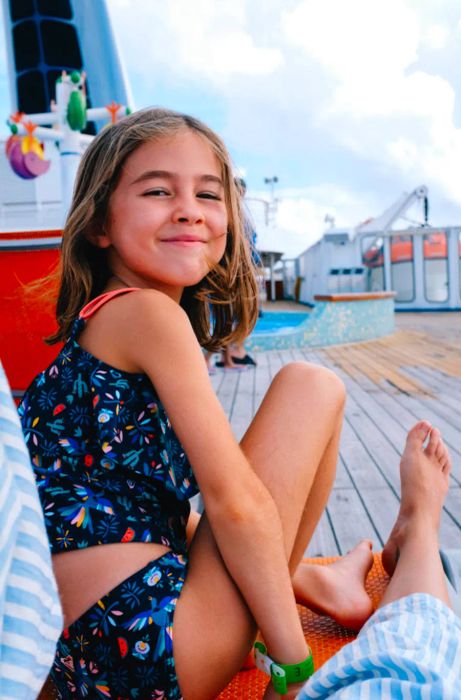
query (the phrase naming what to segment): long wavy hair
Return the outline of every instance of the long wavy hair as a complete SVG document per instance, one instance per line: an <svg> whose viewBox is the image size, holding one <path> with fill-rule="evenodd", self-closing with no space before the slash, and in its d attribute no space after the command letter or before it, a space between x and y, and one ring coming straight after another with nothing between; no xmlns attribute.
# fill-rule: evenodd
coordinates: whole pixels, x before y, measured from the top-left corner
<svg viewBox="0 0 461 700"><path fill-rule="evenodd" d="M228 233L225 251L222 258L197 285L185 288L181 300L181 305L187 313L199 343L208 350L216 350L230 343L243 341L250 333L257 319L257 283L248 240L244 232L244 215L239 192L233 176L231 159L222 140L202 122L193 117L162 108L149 108L134 113L112 126L102 130L85 151L77 174L71 207L63 230L61 260L56 274L58 290L56 309L57 331L47 339L48 343L64 341L69 337L71 326L82 308L90 301L103 292L112 273L107 262L107 251L94 245L90 240L103 229L107 219L110 199L118 183L123 165L128 157L143 144L172 136L185 129L193 131L208 143L220 163L228 218Z"/></svg>

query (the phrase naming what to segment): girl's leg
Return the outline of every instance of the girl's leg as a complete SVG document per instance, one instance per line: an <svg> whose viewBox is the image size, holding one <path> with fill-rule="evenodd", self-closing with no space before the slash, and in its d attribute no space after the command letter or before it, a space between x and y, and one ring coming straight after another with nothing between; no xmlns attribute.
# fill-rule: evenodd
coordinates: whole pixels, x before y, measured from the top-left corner
<svg viewBox="0 0 461 700"><path fill-rule="evenodd" d="M449 481L450 457L439 433L426 422L421 420L409 433L400 466L401 482L401 503L398 518L383 552L383 563L392 577L380 604L384 609L376 612L354 642L341 650L310 679L299 695L300 700L316 699L321 700L332 697L414 697L461 698L459 657L460 635L459 619L431 597L411 594L428 594L450 606L439 551L438 537L441 513ZM428 445L423 447L430 432Z"/></svg>
<svg viewBox="0 0 461 700"><path fill-rule="evenodd" d="M401 483L401 503L398 517L389 539L384 548L382 557L385 568L393 576L379 606L385 605L404 596L417 592L429 593L450 605L442 564L439 553L439 532L441 511L448 488L451 465L450 457L437 429L432 429L429 423L422 421L409 432L400 465ZM429 434L429 442L424 450L422 446Z"/></svg>
<svg viewBox="0 0 461 700"><path fill-rule="evenodd" d="M309 429L309 424L294 432L287 434L287 426L280 420L274 427L271 406L263 405L259 417L258 431L252 425L243 439L241 445L251 464L264 464L268 461L273 462L274 445L280 446L280 463L276 463L268 481L263 478L278 506L283 524L289 521L289 513L293 506L293 494L299 490L301 500L306 499L296 533L292 533L288 544L291 551L290 568L293 574L293 585L297 602L319 612L326 612L343 625L359 629L372 612L371 600L365 591L363 583L372 564L371 541L364 541L345 558L327 568L300 563L302 557L326 505L334 480L338 456L343 410L343 402L334 421L322 426L320 433L309 434L307 444L305 431ZM281 467L285 445L288 440L292 453L290 459L294 460L292 481L284 484L288 490L285 498L277 501L277 492L281 486L279 469L286 469L286 465ZM318 404L321 388L312 386L312 411L307 420L312 420ZM298 408L293 401L288 421L292 424L292 416L303 415L297 413ZM260 440L260 430L271 437L272 444ZM347 586L338 586L338 580L342 577L349 582ZM288 391L296 393L293 384ZM345 397L341 384L341 394ZM265 475L270 470L266 466ZM298 380L294 375L294 383Z"/></svg>
<svg viewBox="0 0 461 700"><path fill-rule="evenodd" d="M291 554L291 566L295 568L326 502L334 477L338 441L345 398L343 385L333 373L323 368L297 362L283 368L275 378L241 444L252 466L272 494L280 513L287 549ZM190 549L190 565L185 585L177 605L174 626L174 653L179 681L185 700L204 700L214 698L239 669L252 644L256 630L252 616L222 561L205 514L201 519ZM371 556L368 548L361 556L369 562ZM261 595L264 595L264 581L261 581ZM305 507L309 502L313 511Z"/></svg>

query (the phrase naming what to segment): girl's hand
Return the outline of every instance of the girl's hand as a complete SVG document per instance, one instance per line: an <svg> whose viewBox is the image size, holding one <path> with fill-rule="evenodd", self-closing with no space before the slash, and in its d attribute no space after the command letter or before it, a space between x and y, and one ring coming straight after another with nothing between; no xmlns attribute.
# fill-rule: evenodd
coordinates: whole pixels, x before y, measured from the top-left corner
<svg viewBox="0 0 461 700"><path fill-rule="evenodd" d="M270 680L264 693L263 700L281 700L283 697L283 700L295 700L305 683L305 682L294 684L289 684L287 694L282 696L277 693L274 689Z"/></svg>

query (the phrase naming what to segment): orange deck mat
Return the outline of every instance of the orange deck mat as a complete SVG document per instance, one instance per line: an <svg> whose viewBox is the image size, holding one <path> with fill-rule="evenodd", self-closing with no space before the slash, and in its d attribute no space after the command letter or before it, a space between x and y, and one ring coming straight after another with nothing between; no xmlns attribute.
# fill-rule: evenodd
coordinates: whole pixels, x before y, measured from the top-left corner
<svg viewBox="0 0 461 700"><path fill-rule="evenodd" d="M334 622L331 618L318 615L304 607L298 606L305 636L312 650L315 669L317 669L344 645L356 638L356 634ZM239 672L222 693L218 696L217 700L262 700L268 677L257 669ZM366 588L372 600L374 609L376 608L387 585L389 579L382 566L380 553L375 553L373 566L367 578ZM338 557L304 559L307 563L325 565L334 562Z"/></svg>

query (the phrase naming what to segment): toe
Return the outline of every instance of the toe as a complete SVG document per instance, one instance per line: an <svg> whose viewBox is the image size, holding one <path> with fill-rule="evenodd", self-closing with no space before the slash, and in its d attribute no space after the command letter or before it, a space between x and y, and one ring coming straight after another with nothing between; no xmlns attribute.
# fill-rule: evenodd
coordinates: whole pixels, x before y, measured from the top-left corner
<svg viewBox="0 0 461 700"><path fill-rule="evenodd" d="M441 441L441 437L440 432L437 428L432 428L427 446L425 452L428 457L433 457L436 453Z"/></svg>
<svg viewBox="0 0 461 700"><path fill-rule="evenodd" d="M449 458L446 459L446 460L441 463L443 473L447 476L450 474L451 468L451 462Z"/></svg>
<svg viewBox="0 0 461 700"><path fill-rule="evenodd" d="M435 455L438 461L441 463L445 454L445 447L442 441L443 440L440 440L437 446L435 451Z"/></svg>
<svg viewBox="0 0 461 700"><path fill-rule="evenodd" d="M442 443L443 445L444 451L442 457L440 461L442 469L443 472L447 475L450 473L451 469L451 459L450 454L444 443Z"/></svg>
<svg viewBox="0 0 461 700"><path fill-rule="evenodd" d="M431 424L427 421L419 421L409 432L407 436L407 443L418 443L422 448L422 446L428 435L431 430Z"/></svg>
<svg viewBox="0 0 461 700"><path fill-rule="evenodd" d="M372 550L373 546L373 542L368 539L364 539L359 542L358 543L349 553L351 553L355 551L364 550L368 552Z"/></svg>

